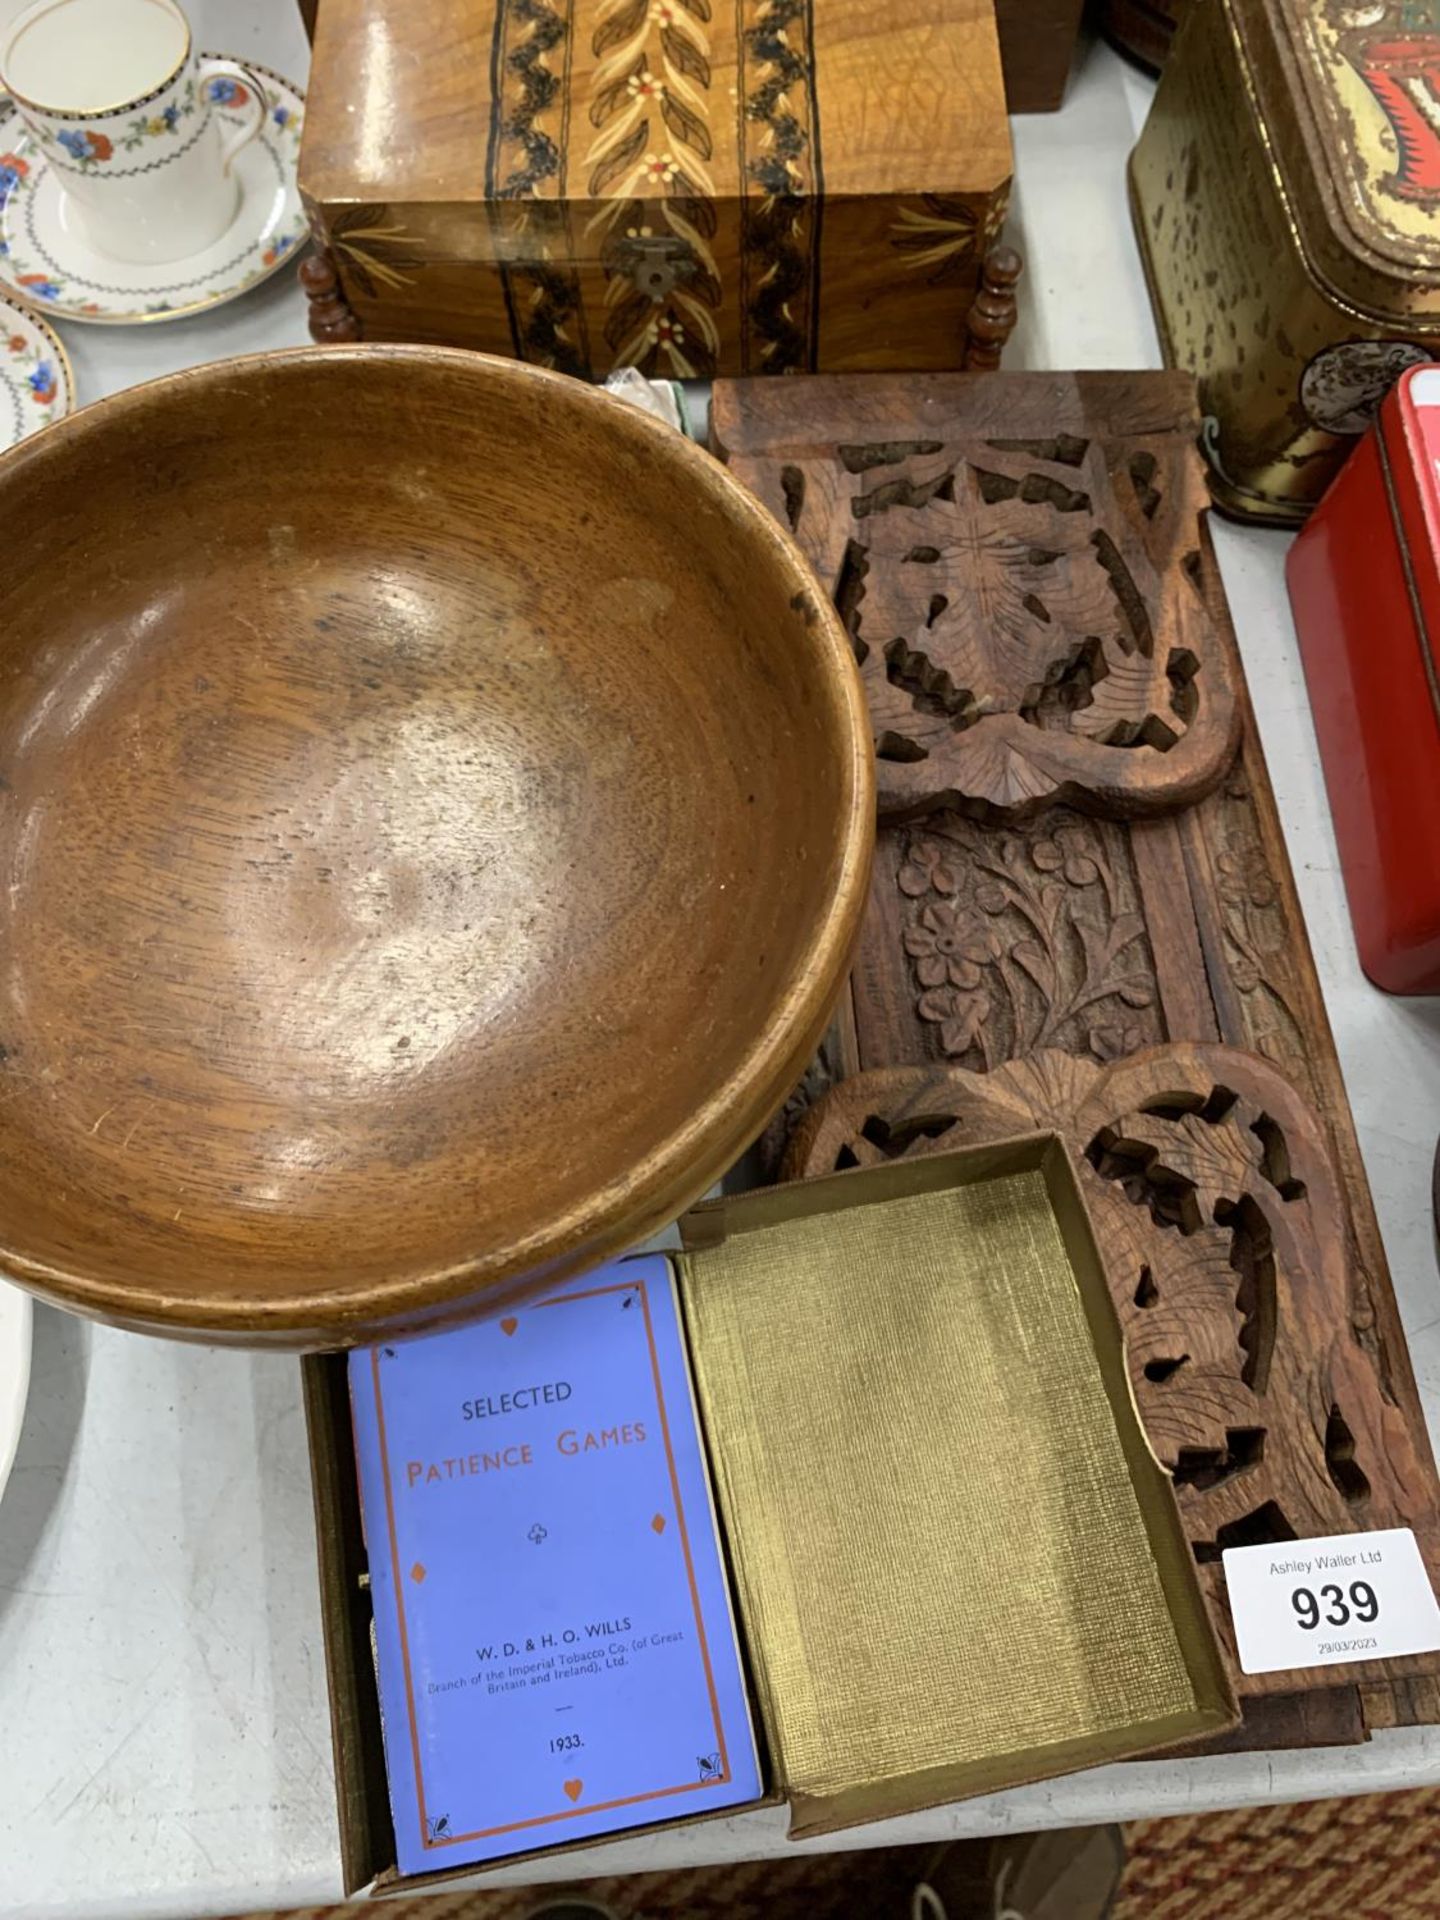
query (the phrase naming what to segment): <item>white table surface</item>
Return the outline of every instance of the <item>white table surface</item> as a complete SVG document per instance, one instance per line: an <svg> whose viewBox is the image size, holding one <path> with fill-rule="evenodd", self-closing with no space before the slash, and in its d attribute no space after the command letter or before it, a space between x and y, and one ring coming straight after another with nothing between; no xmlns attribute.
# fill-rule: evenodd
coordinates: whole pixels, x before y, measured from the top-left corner
<svg viewBox="0 0 1440 1920"><path fill-rule="evenodd" d="M0 1899L9 1915L197 1915L340 1898L338 1845L305 1436L296 1363L171 1345L92 1327L43 1308L37 1312L30 1407L0 1522ZM1216 525L1216 542L1433 1437L1440 1414L1440 1291L1431 1239L1428 1173L1440 1117L1440 1002L1388 1000L1366 984L1355 959L1281 572L1286 536ZM1123 195L1123 160L1145 113L1150 86L1104 48L1091 49L1062 114L1018 120L1016 233L1027 261L1022 320L1006 365L1128 369L1160 364ZM1364 1748L1125 1764L856 1831L827 1846L908 1842L1440 1782L1440 1729L1381 1733ZM67 329L82 399L187 364L304 340L303 304L290 273L209 319L133 330ZM586 1855L586 1872L626 1871L785 1852L784 1813L768 1811L612 1845ZM300 80L307 52L290 0L193 0L200 45L257 58ZM514 1868L496 1880L573 1876L574 1866ZM279 458L288 427L272 423Z"/></svg>

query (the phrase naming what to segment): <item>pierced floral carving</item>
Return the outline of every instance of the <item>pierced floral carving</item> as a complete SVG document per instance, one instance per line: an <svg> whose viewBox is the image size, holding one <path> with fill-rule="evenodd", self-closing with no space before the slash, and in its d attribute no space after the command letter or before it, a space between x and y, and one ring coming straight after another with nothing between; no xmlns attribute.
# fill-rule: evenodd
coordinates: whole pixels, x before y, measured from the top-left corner
<svg viewBox="0 0 1440 1920"><path fill-rule="evenodd" d="M1210 615L1197 571L1186 563L1198 538L1192 448L1180 435L1117 448L1100 434L1059 429L1039 376L1010 376L1014 437L995 437L998 402L979 385L938 395L922 439L912 418L873 419L866 439L737 458L737 471L789 526L826 578L855 644L875 731L880 815L902 819L956 803L1020 819L1058 800L1117 818L1189 805L1221 781L1239 741L1238 668L1228 634Z"/></svg>

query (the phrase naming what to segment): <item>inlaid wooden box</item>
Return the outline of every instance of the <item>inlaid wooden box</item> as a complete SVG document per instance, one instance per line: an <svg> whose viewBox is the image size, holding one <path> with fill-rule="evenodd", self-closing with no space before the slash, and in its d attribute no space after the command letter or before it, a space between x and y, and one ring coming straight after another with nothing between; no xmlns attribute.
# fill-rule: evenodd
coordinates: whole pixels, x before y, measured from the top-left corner
<svg viewBox="0 0 1440 1920"><path fill-rule="evenodd" d="M506 354L593 378L626 364L658 377L844 369L944 369L962 364L967 316L1005 216L1013 163L992 0L826 0L740 0L734 8L703 0L327 0L318 21L300 166L302 190L324 254L309 266L315 337L448 343ZM1014 275L1002 261L997 288L1002 305Z"/></svg>

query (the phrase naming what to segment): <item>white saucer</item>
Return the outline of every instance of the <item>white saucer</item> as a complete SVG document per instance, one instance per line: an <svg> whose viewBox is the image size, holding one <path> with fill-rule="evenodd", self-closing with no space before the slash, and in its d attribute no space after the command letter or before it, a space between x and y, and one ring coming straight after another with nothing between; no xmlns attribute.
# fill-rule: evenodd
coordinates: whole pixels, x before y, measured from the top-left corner
<svg viewBox="0 0 1440 1920"><path fill-rule="evenodd" d="M65 416L75 404L73 375L66 352L55 332L39 315L0 292L0 455L42 427Z"/></svg>
<svg viewBox="0 0 1440 1920"><path fill-rule="evenodd" d="M191 315L229 300L270 275L298 250L308 229L296 182L304 95L288 81L253 62L244 62L266 85L268 113L260 135L241 150L234 163L241 187L240 206L228 232L202 253L162 266L135 265L98 252L70 221L56 174L9 103L0 112L0 282L24 299L63 319L105 324L139 324ZM222 112L221 118L238 125L241 117Z"/></svg>

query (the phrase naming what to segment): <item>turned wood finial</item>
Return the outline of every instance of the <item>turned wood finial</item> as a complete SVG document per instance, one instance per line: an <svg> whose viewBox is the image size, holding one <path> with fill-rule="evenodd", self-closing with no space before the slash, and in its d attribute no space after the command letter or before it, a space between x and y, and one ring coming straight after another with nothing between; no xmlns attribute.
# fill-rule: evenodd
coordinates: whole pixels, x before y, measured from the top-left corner
<svg viewBox="0 0 1440 1920"><path fill-rule="evenodd" d="M1016 323L1017 309L1015 286L1023 269L1022 259L1015 249L1003 245L992 249L983 262L980 285L965 322L961 365L964 370L984 371L998 369L1003 350Z"/></svg>
<svg viewBox="0 0 1440 1920"><path fill-rule="evenodd" d="M312 339L321 345L357 341L361 336L360 322L346 301L332 257L327 250L318 247L299 267L299 278L309 301L308 325Z"/></svg>

